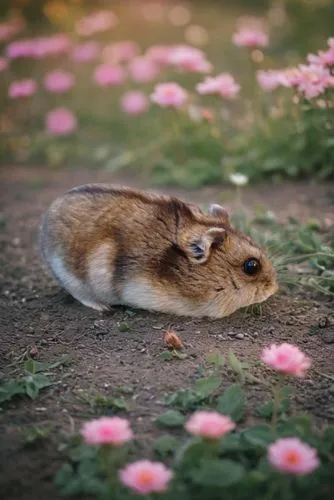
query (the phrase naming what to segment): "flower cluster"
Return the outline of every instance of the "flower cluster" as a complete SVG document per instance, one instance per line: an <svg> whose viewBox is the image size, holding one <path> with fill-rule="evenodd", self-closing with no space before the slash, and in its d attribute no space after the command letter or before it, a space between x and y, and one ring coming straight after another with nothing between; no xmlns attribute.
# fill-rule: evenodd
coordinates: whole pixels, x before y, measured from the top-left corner
<svg viewBox="0 0 334 500"><path fill-rule="evenodd" d="M332 75L331 68L334 67L334 38L328 39L328 49L325 51L320 51L317 55L309 54L307 58L309 64L302 64L294 68L290 68L283 70L278 70L258 71L256 76L258 83L263 90L268 91L273 91L279 87L294 88L307 99L310 100L318 97L325 93L327 89L334 88L334 76Z"/></svg>
<svg viewBox="0 0 334 500"><path fill-rule="evenodd" d="M269 445L267 451L267 459L272 468L282 474L288 474L294 476L302 476L309 475L320 466L320 460L316 449L296 437L283 437L276 440ZM146 495L166 492L171 484L176 478L176 472L167 467L163 463L142 459L123 466L117 471L118 479L122 485L139 495ZM117 417L101 417L101 418L84 423L81 429L81 434L86 444L97 447L104 447L104 457L107 447L110 447L110 453L117 453L117 450L123 447L135 437L129 423L126 419ZM226 435L236 430L236 424L230 417L212 410L199 410L192 414L185 424L185 430L196 440L201 439L203 444L209 447L214 446L211 450L210 454L219 449L214 445L224 440ZM294 345L283 344L278 346L274 344L263 350L261 359L270 367L281 373L288 375L304 376L310 365L310 359Z"/></svg>

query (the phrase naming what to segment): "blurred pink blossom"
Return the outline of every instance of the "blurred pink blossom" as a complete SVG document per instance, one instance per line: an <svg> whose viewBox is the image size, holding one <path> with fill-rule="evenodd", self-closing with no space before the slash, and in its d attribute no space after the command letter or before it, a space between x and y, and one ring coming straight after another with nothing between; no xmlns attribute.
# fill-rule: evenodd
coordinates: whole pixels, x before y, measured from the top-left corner
<svg viewBox="0 0 334 500"><path fill-rule="evenodd" d="M149 100L146 94L140 91L129 91L124 94L121 99L121 109L125 112L132 115L138 115L143 113L147 111L149 107Z"/></svg>
<svg viewBox="0 0 334 500"><path fill-rule="evenodd" d="M70 134L76 130L77 126L77 121L76 117L73 112L65 108L61 107L53 110L46 115L46 127L47 131L50 135L59 136L65 136Z"/></svg>
<svg viewBox="0 0 334 500"><path fill-rule="evenodd" d="M8 62L7 61L4 57L0 57L0 72L2 72L6 70L8 66Z"/></svg>
<svg viewBox="0 0 334 500"><path fill-rule="evenodd" d="M299 84L301 80L301 73L300 69L292 67L281 71L279 78L282 86L289 88L293 87Z"/></svg>
<svg viewBox="0 0 334 500"><path fill-rule="evenodd" d="M304 95L308 99L312 99L324 93L326 89L333 86L333 82L334 78L331 74L329 69L325 68L322 66L312 64L310 65L300 65L298 69L300 70L300 78L298 88Z"/></svg>
<svg viewBox="0 0 334 500"><path fill-rule="evenodd" d="M264 71L260 70L261 71L257 71L256 76L257 81L260 87L264 90L269 92L274 90L280 86L282 85L282 73L281 71L271 70Z"/></svg>
<svg viewBox="0 0 334 500"><path fill-rule="evenodd" d="M161 67L166 66L169 64L170 60L170 55L173 50L174 50L171 46L163 45L154 45L147 49L145 53L145 57L146 57Z"/></svg>
<svg viewBox="0 0 334 500"><path fill-rule="evenodd" d="M94 75L94 79L97 84L102 87L107 87L119 85L123 83L125 79L125 72L123 68L119 66L107 64L102 64L95 69Z"/></svg>
<svg viewBox="0 0 334 500"><path fill-rule="evenodd" d="M275 370L282 373L299 377L304 377L311 364L311 360L296 346L286 343L279 345L273 344L263 349L261 359L266 365Z"/></svg>
<svg viewBox="0 0 334 500"><path fill-rule="evenodd" d="M25 79L23 80L13 81L10 85L9 87L8 94L10 98L28 97L33 95L36 93L37 89L37 84L35 80L31 79Z"/></svg>
<svg viewBox="0 0 334 500"><path fill-rule="evenodd" d="M269 40L268 36L264 31L259 28L251 27L244 26L239 28L237 32L233 35L232 40L235 45L242 47L254 48L259 47L265 47L269 45Z"/></svg>
<svg viewBox="0 0 334 500"><path fill-rule="evenodd" d="M185 429L191 434L196 436L200 436L204 438L213 439L219 439L227 433L231 431L235 428L235 424L230 417L226 416L214 411L198 411L193 414L185 425Z"/></svg>
<svg viewBox="0 0 334 500"><path fill-rule="evenodd" d="M118 18L112 11L102 10L82 18L76 23L75 28L78 35L85 36L90 36L95 34L99 32L106 31L114 27L118 24Z"/></svg>
<svg viewBox="0 0 334 500"><path fill-rule="evenodd" d="M118 63L131 60L141 52L137 43L132 41L122 41L107 45L103 50L102 55L104 59L109 62Z"/></svg>
<svg viewBox="0 0 334 500"><path fill-rule="evenodd" d="M24 39L22 40L16 41L9 44L6 49L6 54L8 58L13 59L21 57L35 57L36 50L35 47L36 42L31 39Z"/></svg>
<svg viewBox="0 0 334 500"><path fill-rule="evenodd" d="M60 34L48 37L42 37L37 40L37 52L36 57L42 58L50 56L57 56L61 54L67 53L71 46L71 42L68 36L65 34L58 33Z"/></svg>
<svg viewBox="0 0 334 500"><path fill-rule="evenodd" d="M307 444L302 442L299 438L293 437L288 437L279 439L268 447L268 460L278 471L298 476L301 476L309 474L319 467L320 463L316 450Z"/></svg>
<svg viewBox="0 0 334 500"><path fill-rule="evenodd" d="M188 97L187 91L178 84L174 82L166 83L159 84L155 86L153 94L150 96L152 101L164 108L178 108L182 107L185 103Z"/></svg>
<svg viewBox="0 0 334 500"><path fill-rule="evenodd" d="M197 84L196 89L200 94L218 94L223 97L228 99L232 99L236 97L240 90L240 85L236 83L232 75L228 73L223 73L215 77L206 77L204 82Z"/></svg>
<svg viewBox="0 0 334 500"><path fill-rule="evenodd" d="M128 69L129 69L129 73L133 81L140 83L145 83L149 82L153 80L157 77L159 73L159 69L158 65L148 58L143 56L141 56L133 59L130 63Z"/></svg>
<svg viewBox="0 0 334 500"><path fill-rule="evenodd" d="M17 18L6 22L0 23L0 42L7 42L17 34L22 31L24 27L24 23L22 19Z"/></svg>
<svg viewBox="0 0 334 500"><path fill-rule="evenodd" d="M99 55L100 51L100 47L97 41L89 41L84 43L76 45L73 49L71 55L72 59L76 62L84 63L89 62L96 59Z"/></svg>
<svg viewBox="0 0 334 500"><path fill-rule="evenodd" d="M119 417L101 417L84 423L81 429L81 434L87 444L94 445L105 445L122 446L133 438L133 433L127 420Z"/></svg>
<svg viewBox="0 0 334 500"><path fill-rule="evenodd" d="M75 84L75 76L70 73L58 70L59 71L54 71L47 73L44 79L44 85L47 90L52 93L62 94L70 90Z"/></svg>
<svg viewBox="0 0 334 500"><path fill-rule="evenodd" d="M167 491L168 483L173 478L173 472L167 468L164 464L147 460L140 460L133 463L129 464L124 468L119 471L119 475L121 483L136 493L142 495L147 495L155 492L159 493Z"/></svg>
<svg viewBox="0 0 334 500"><path fill-rule="evenodd" d="M334 66L334 45L333 43L333 48L330 48L326 51L319 51L317 55L313 54L309 54L307 58L308 62L311 64L327 66Z"/></svg>
<svg viewBox="0 0 334 500"><path fill-rule="evenodd" d="M185 45L180 45L182 46L177 46L171 49L169 56L169 63L174 66L181 70L186 71L192 72L209 73L212 69L212 65L206 60L206 56L203 51L193 47Z"/></svg>
<svg viewBox="0 0 334 500"><path fill-rule="evenodd" d="M6 55L11 59L20 58L18 57L41 59L50 56L57 56L67 52L70 47L70 40L66 34L58 34L50 37L41 37L29 39L24 39L13 42L7 46Z"/></svg>

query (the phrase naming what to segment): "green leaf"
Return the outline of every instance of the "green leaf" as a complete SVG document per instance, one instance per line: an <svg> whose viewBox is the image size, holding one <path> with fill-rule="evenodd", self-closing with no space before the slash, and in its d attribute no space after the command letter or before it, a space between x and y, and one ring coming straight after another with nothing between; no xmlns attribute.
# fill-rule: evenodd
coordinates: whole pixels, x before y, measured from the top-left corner
<svg viewBox="0 0 334 500"><path fill-rule="evenodd" d="M168 427L174 428L175 427L182 427L185 421L185 417L181 412L174 410L168 410L157 418L157 423L163 426Z"/></svg>
<svg viewBox="0 0 334 500"><path fill-rule="evenodd" d="M328 449L328 452L334 453L334 425L329 425L325 430L322 438L322 442L326 445L326 449Z"/></svg>
<svg viewBox="0 0 334 500"><path fill-rule="evenodd" d="M278 415L282 415L288 411L290 406L289 395L293 390L293 387L287 386L282 388L280 397L281 397L280 405L278 409ZM271 419L273 414L273 403L274 402L270 401L260 406L256 410L256 415L267 419Z"/></svg>
<svg viewBox="0 0 334 500"><path fill-rule="evenodd" d="M217 404L217 411L226 415L230 416L233 420L237 422L241 420L244 414L245 398L240 384L232 384L219 398Z"/></svg>
<svg viewBox="0 0 334 500"><path fill-rule="evenodd" d="M164 458L172 454L177 449L178 445L179 444L178 439L173 436L169 435L165 435L161 436L154 441L154 450L155 450L157 454Z"/></svg>
<svg viewBox="0 0 334 500"><path fill-rule="evenodd" d="M270 426L266 424L260 424L246 430L241 434L242 438L249 444L255 447L265 448L266 449L269 444L275 440L275 436Z"/></svg>
<svg viewBox="0 0 334 500"><path fill-rule="evenodd" d="M27 395L28 396L32 399L34 399L38 396L41 389L48 387L54 384L47 375L39 374L35 374L37 375L30 375L25 378L25 391Z"/></svg>
<svg viewBox="0 0 334 500"><path fill-rule="evenodd" d="M131 330L131 326L125 321L121 321L119 324L119 331L122 332L126 332L130 330Z"/></svg>
<svg viewBox="0 0 334 500"><path fill-rule="evenodd" d="M127 404L121 398L113 397L108 397L98 394L97 394L92 402L91 406L103 409L108 408L106 409L123 410L128 410Z"/></svg>
<svg viewBox="0 0 334 500"><path fill-rule="evenodd" d="M226 435L225 435L221 441L220 444L220 452L221 454L239 451L241 451L243 448L241 441L241 435L236 433L230 433Z"/></svg>
<svg viewBox="0 0 334 500"><path fill-rule="evenodd" d="M60 366L68 363L70 359L70 355L63 355L59 360L52 363L44 363L40 362L30 359L24 363L24 369L28 372L32 374L34 374L50 370L56 368Z"/></svg>
<svg viewBox="0 0 334 500"><path fill-rule="evenodd" d="M239 374L237 375L242 375L243 373L244 366L242 362L236 357L234 353L230 350L228 354L228 361L230 366L234 373Z"/></svg>
<svg viewBox="0 0 334 500"><path fill-rule="evenodd" d="M61 466L61 467L57 472L55 476L54 481L55 486L61 490L67 486L69 482L73 479L74 475L73 467L70 464L66 463Z"/></svg>
<svg viewBox="0 0 334 500"><path fill-rule="evenodd" d="M192 478L195 483L202 486L211 487L229 487L241 481L246 473L244 467L240 464L231 460L226 459L222 460L209 460L207 459L202 461L201 465L199 469L194 469L191 473Z"/></svg>
<svg viewBox="0 0 334 500"><path fill-rule="evenodd" d="M280 436L294 436L296 435L302 438L305 436L310 436L312 433L312 422L311 418L307 415L302 415L298 416L292 417L282 422L279 422L277 426L277 431Z"/></svg>
<svg viewBox="0 0 334 500"><path fill-rule="evenodd" d="M203 397L194 391L190 390L180 390L170 395L165 398L165 404L176 407L179 407L184 410L189 410L195 408L203 399Z"/></svg>
<svg viewBox="0 0 334 500"><path fill-rule="evenodd" d="M183 446L179 448L174 459L175 464L177 468L182 468L187 474L195 464L199 464L207 449L207 443L203 439L198 437L194 437L186 441Z"/></svg>
<svg viewBox="0 0 334 500"><path fill-rule="evenodd" d="M0 404L6 401L9 401L16 396L19 395L25 394L25 389L23 381L9 380L9 381L2 383L0 387Z"/></svg>
<svg viewBox="0 0 334 500"><path fill-rule="evenodd" d="M218 375L214 375L216 376L202 378L198 380L197 381L195 385L195 391L204 398L206 398L210 396L218 389L222 382L222 377Z"/></svg>
<svg viewBox="0 0 334 500"><path fill-rule="evenodd" d="M161 353L160 352L159 356L161 360L166 361L170 361L174 359L173 353L170 351L165 351Z"/></svg>
<svg viewBox="0 0 334 500"><path fill-rule="evenodd" d="M207 360L209 363L214 365L217 370L223 367L225 362L225 359L223 355L222 356L219 352L215 352L213 353L209 353L207 356Z"/></svg>

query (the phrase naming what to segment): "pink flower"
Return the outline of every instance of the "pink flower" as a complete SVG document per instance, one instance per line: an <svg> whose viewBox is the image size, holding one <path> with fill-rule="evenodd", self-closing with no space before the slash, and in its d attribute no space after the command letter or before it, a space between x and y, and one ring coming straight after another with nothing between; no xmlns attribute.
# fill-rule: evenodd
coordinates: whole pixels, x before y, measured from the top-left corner
<svg viewBox="0 0 334 500"><path fill-rule="evenodd" d="M146 112L149 106L149 101L147 96L143 93L139 91L129 91L122 96L121 101L121 107L123 111L129 114L133 115L137 115Z"/></svg>
<svg viewBox="0 0 334 500"><path fill-rule="evenodd" d="M95 34L99 32L106 31L114 27L118 24L118 19L116 15L110 11L102 10L100 11L85 17L81 19L77 22L75 28L78 35L85 36L90 36Z"/></svg>
<svg viewBox="0 0 334 500"><path fill-rule="evenodd" d="M288 68L284 70L280 73L279 79L280 81L282 86L289 88L293 87L299 84L301 80L301 71L297 68Z"/></svg>
<svg viewBox="0 0 334 500"><path fill-rule="evenodd" d="M64 93L71 89L75 84L75 78L72 74L62 71L53 71L48 73L47 73L44 79L44 85L46 89L50 92L60 94Z"/></svg>
<svg viewBox="0 0 334 500"><path fill-rule="evenodd" d="M64 136L68 135L74 131L77 127L77 120L74 114L69 110L65 108L57 108L50 112L46 116L46 126L47 130L50 135L59 136Z"/></svg>
<svg viewBox="0 0 334 500"><path fill-rule="evenodd" d="M268 453L268 459L272 466L273 466L280 471L299 476L310 474L319 466L320 462L315 449L300 441L298 438L293 437L291 438L283 438L279 439L271 445L269 446Z"/></svg>
<svg viewBox="0 0 334 500"><path fill-rule="evenodd" d="M103 50L102 55L104 59L109 62L118 63L131 60L132 59L139 54L140 50L138 44L132 41L122 41L107 45Z"/></svg>
<svg viewBox="0 0 334 500"><path fill-rule="evenodd" d="M185 45L181 45L171 49L169 56L169 63L174 66L181 70L190 72L194 72L209 73L212 69L212 65L207 61L204 53L200 50L196 48L189 46Z"/></svg>
<svg viewBox="0 0 334 500"><path fill-rule="evenodd" d="M164 108L170 107L173 108L180 108L186 101L188 97L187 91L178 84L173 82L169 83L165 83L159 84L155 86L154 93L150 96L152 101L156 103L160 106Z"/></svg>
<svg viewBox="0 0 334 500"><path fill-rule="evenodd" d="M333 66L334 64L334 46L333 48L328 50L324 52L323 51L319 51L317 55L311 54L308 55L307 59L310 64L312 64L322 66Z"/></svg>
<svg viewBox="0 0 334 500"><path fill-rule="evenodd" d="M12 38L21 31L24 27L24 22L20 19L13 19L11 20L6 22L0 23L0 42L6 42Z"/></svg>
<svg viewBox="0 0 334 500"><path fill-rule="evenodd" d="M119 66L115 66L107 64L104 64L97 67L94 73L94 77L95 81L99 86L103 87L107 87L119 85L123 83L125 78L125 73L123 69Z"/></svg>
<svg viewBox="0 0 334 500"><path fill-rule="evenodd" d="M129 422L125 419L117 417L102 417L88 422L87 422L82 426L81 433L86 443L92 445L110 444L116 446L121 446L133 438L133 433L129 425Z"/></svg>
<svg viewBox="0 0 334 500"><path fill-rule="evenodd" d="M2 72L6 70L8 66L8 62L7 61L4 57L0 57L0 72Z"/></svg>
<svg viewBox="0 0 334 500"><path fill-rule="evenodd" d="M196 89L199 93L204 95L209 94L218 94L225 98L231 99L235 98L238 93L240 89L240 85L236 83L232 75L228 73L223 73L215 77L207 77L204 82L200 83L196 86Z"/></svg>
<svg viewBox="0 0 334 500"><path fill-rule="evenodd" d="M259 47L266 47L269 43L269 39L267 34L259 28L248 27L240 27L237 32L233 35L232 40L235 45L242 47L254 48Z"/></svg>
<svg viewBox="0 0 334 500"><path fill-rule="evenodd" d="M96 59L98 57L100 50L99 44L94 41L88 41L88 42L77 45L73 48L71 56L75 62L89 62Z"/></svg>
<svg viewBox="0 0 334 500"><path fill-rule="evenodd" d="M132 60L129 65L129 72L131 77L133 81L140 83L146 83L151 81L155 79L159 72L159 67L151 60L145 57L141 56L142 57L137 57Z"/></svg>
<svg viewBox="0 0 334 500"><path fill-rule="evenodd" d="M146 57L152 61L160 67L163 67L168 65L170 61L170 57L171 53L174 49L169 46L161 45L156 45L147 49L145 56Z"/></svg>
<svg viewBox="0 0 334 500"><path fill-rule="evenodd" d="M303 93L307 99L311 99L323 94L325 90L333 85L333 78L331 75L330 70L322 66L316 65L310 64L312 65L299 65L300 77L298 86L299 90Z"/></svg>
<svg viewBox="0 0 334 500"><path fill-rule="evenodd" d="M25 80L15 81L10 84L8 94L10 98L28 97L33 95L36 93L37 89L37 84L35 80L31 79L23 79Z"/></svg>
<svg viewBox="0 0 334 500"><path fill-rule="evenodd" d="M192 435L199 436L210 439L218 439L235 428L235 424L229 417L213 411L197 411L192 415L188 421L185 426L186 430Z"/></svg>
<svg viewBox="0 0 334 500"><path fill-rule="evenodd" d="M300 377L304 377L306 372L311 367L311 360L297 347L288 343L284 343L280 345L273 344L269 347L263 349L261 357L262 361L271 368L288 375L294 375Z"/></svg>
<svg viewBox="0 0 334 500"><path fill-rule="evenodd" d="M274 90L280 86L282 85L281 77L282 75L281 71L269 70L267 71L257 71L256 76L257 81L260 87L264 90L269 92Z"/></svg>
<svg viewBox="0 0 334 500"><path fill-rule="evenodd" d="M50 56L57 56L62 54L67 53L71 45L69 37L65 34L59 34L48 37L43 37L36 39L35 52L35 58L44 58Z"/></svg>
<svg viewBox="0 0 334 500"><path fill-rule="evenodd" d="M168 469L164 464L147 460L140 460L126 466L126 467L119 471L119 475L121 483L133 491L138 494L145 495L152 493L158 493L165 492L168 486L168 482L173 478L173 472Z"/></svg>
<svg viewBox="0 0 334 500"><path fill-rule="evenodd" d="M19 57L41 59L50 56L57 56L68 51L70 47L70 41L67 35L63 34L59 34L49 37L42 37L30 39L25 39L14 42L8 45L6 53L9 58L14 59Z"/></svg>

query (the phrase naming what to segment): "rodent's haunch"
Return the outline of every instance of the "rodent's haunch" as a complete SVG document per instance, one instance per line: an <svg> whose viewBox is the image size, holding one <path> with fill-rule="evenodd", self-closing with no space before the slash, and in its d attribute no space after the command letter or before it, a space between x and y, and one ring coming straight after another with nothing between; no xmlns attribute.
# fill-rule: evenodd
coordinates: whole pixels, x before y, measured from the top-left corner
<svg viewBox="0 0 334 500"><path fill-rule="evenodd" d="M60 283L71 295L83 304L98 310L104 310L114 305L121 304L145 309L184 315L218 318L229 315L239 308L264 301L277 290L275 270L261 248L248 237L231 226L226 210L218 205L211 205L208 214L203 213L198 207L173 197L163 196L105 184L93 184L76 187L54 201L48 210L43 221L40 236L41 249L44 260Z"/></svg>

